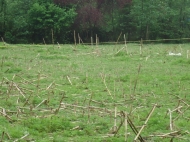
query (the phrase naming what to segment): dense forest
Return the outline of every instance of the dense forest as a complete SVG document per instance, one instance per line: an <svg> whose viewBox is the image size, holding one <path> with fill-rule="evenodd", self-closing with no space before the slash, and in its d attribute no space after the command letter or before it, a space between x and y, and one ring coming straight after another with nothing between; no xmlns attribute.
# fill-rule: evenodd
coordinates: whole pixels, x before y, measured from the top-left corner
<svg viewBox="0 0 190 142"><path fill-rule="evenodd" d="M7 43L43 43L44 41L47 43L52 43L52 35L55 42L64 43L69 43L73 42L73 35L76 30L76 37L79 33L84 42L89 42L91 37L98 35L100 42L107 41L116 41L120 33L125 34L128 40L151 39L160 39L181 38L190 37L190 0L114 0L0 0L0 35Z"/></svg>

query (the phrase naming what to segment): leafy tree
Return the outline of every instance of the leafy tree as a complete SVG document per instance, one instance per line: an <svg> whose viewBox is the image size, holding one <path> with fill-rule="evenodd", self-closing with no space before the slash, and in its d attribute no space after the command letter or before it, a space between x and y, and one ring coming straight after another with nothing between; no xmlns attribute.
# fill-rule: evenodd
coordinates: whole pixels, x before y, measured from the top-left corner
<svg viewBox="0 0 190 142"><path fill-rule="evenodd" d="M62 7L66 7L72 5L76 7L78 15L77 16L75 20L74 28L78 31L87 39L88 39L92 36L96 36L94 35L97 34L99 35L97 36L108 37L110 36L106 36L109 32L111 37L115 31L114 29L115 21L114 15L115 16L116 16L115 11L118 12L118 9L120 9L126 4L130 2L132 0L69 0L71 1L65 0L54 0L55 3L61 5Z"/></svg>
<svg viewBox="0 0 190 142"><path fill-rule="evenodd" d="M3 36L5 32L5 28L6 18L6 12L7 4L6 0L0 0L0 36Z"/></svg>
<svg viewBox="0 0 190 142"><path fill-rule="evenodd" d="M28 29L27 12L30 7L32 3L32 0L21 0L9 1L9 0L6 2L10 5L9 6L7 9L7 19L6 28L5 37L6 41L15 43L22 42L27 42L28 37L29 33Z"/></svg>
<svg viewBox="0 0 190 142"><path fill-rule="evenodd" d="M168 0L95 0L0 0L0 36L4 37L5 41L14 43L43 42L43 37L47 43L51 43L52 30L54 33L54 39L63 42L68 41L73 41L73 30L79 32L82 39L87 41L92 36L98 35L101 41L105 41L116 40L120 32L124 33L128 36L128 40L136 40L141 38L146 39L171 38L175 38L190 37L190 0L182 0L180 1Z"/></svg>
<svg viewBox="0 0 190 142"><path fill-rule="evenodd" d="M74 21L74 18L76 15L74 8L67 10L63 8L61 8L53 4L49 3L45 3L40 5L39 3L34 3L30 9L28 13L29 24L29 28L31 32L32 40L32 41L36 41L38 42L42 41L43 38L50 42L51 41L51 37L52 31L53 30L55 37L55 39L60 40L64 38L65 38L65 33L69 32L69 28Z"/></svg>

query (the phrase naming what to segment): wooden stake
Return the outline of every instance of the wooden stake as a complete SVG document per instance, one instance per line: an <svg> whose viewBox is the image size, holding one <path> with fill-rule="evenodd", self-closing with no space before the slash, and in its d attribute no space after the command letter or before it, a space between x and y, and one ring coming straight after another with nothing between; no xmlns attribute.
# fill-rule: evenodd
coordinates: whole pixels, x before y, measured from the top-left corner
<svg viewBox="0 0 190 142"><path fill-rule="evenodd" d="M43 37L43 41L46 46L46 44L45 39Z"/></svg>
<svg viewBox="0 0 190 142"><path fill-rule="evenodd" d="M170 130L173 131L173 126L172 117L172 113L170 109L168 109L168 110L170 117Z"/></svg>
<svg viewBox="0 0 190 142"><path fill-rule="evenodd" d="M142 55L142 51L143 41L141 37L140 46L140 55Z"/></svg>
<svg viewBox="0 0 190 142"><path fill-rule="evenodd" d="M91 45L93 48L93 37L91 37Z"/></svg>
<svg viewBox="0 0 190 142"><path fill-rule="evenodd" d="M1 65L1 71L3 68L5 57L3 55Z"/></svg>
<svg viewBox="0 0 190 142"><path fill-rule="evenodd" d="M76 48L76 33L74 29L74 38L75 50Z"/></svg>
<svg viewBox="0 0 190 142"><path fill-rule="evenodd" d="M52 35L52 42L54 48L54 33L53 29L51 29Z"/></svg>
<svg viewBox="0 0 190 142"><path fill-rule="evenodd" d="M116 132L117 128L117 107L115 107L115 111L114 120L114 132Z"/></svg>
<svg viewBox="0 0 190 142"><path fill-rule="evenodd" d="M127 55L128 53L127 44L125 34L124 35L124 40L126 49Z"/></svg>
<svg viewBox="0 0 190 142"><path fill-rule="evenodd" d="M96 33L96 49L98 46L98 38Z"/></svg>
<svg viewBox="0 0 190 142"><path fill-rule="evenodd" d="M128 129L127 116L129 114L125 113L125 142L127 142L127 138L128 132L127 131Z"/></svg>
<svg viewBox="0 0 190 142"><path fill-rule="evenodd" d="M78 34L78 41L80 45L80 41L81 41L79 33Z"/></svg>
<svg viewBox="0 0 190 142"><path fill-rule="evenodd" d="M57 41L58 47L59 48L61 48L58 42Z"/></svg>
<svg viewBox="0 0 190 142"><path fill-rule="evenodd" d="M187 50L187 60L189 57L189 50Z"/></svg>
<svg viewBox="0 0 190 142"><path fill-rule="evenodd" d="M6 45L4 40L3 37L1 37L3 44Z"/></svg>

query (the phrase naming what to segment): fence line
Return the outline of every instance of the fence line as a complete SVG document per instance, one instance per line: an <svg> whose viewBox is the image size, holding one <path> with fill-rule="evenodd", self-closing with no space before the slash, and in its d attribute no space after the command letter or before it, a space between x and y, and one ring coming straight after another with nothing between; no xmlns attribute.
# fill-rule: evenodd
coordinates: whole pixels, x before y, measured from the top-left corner
<svg viewBox="0 0 190 142"><path fill-rule="evenodd" d="M178 38L174 39L164 39L150 40L144 40L142 39L142 42L154 42L169 41L175 41L186 40L190 40L190 38ZM126 42L124 41L117 42L115 41L116 42L113 41L111 42L99 42L99 44L121 44ZM128 43L140 43L141 41L141 40L138 40L134 41L125 41ZM87 45L91 45L92 43L83 43L81 44ZM95 45L97 43L93 43Z"/></svg>

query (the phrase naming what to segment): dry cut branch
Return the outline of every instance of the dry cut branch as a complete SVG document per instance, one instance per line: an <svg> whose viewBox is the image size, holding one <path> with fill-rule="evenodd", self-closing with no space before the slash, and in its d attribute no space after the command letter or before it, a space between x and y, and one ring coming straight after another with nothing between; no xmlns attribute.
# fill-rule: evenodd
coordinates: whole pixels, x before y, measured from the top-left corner
<svg viewBox="0 0 190 142"><path fill-rule="evenodd" d="M0 114L10 121L12 121L12 118L6 114L6 112L4 108L3 109L2 113L0 110Z"/></svg>
<svg viewBox="0 0 190 142"><path fill-rule="evenodd" d="M139 131L134 140L135 142L137 140L140 134L146 125L151 116L155 109L157 105L154 105L147 118L144 124Z"/></svg>

